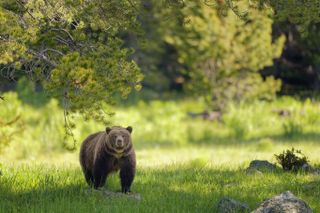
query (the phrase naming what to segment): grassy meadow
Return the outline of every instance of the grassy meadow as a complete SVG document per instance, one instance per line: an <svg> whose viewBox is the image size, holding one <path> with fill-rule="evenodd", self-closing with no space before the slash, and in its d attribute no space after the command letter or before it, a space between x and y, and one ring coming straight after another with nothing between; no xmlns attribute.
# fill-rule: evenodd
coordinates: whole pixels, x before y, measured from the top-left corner
<svg viewBox="0 0 320 213"><path fill-rule="evenodd" d="M141 195L140 201L124 196L116 197L107 195L102 191L90 190L84 180L78 161L78 148L81 142L88 134L105 129L103 125L75 117L77 127L74 131L77 142L75 151L69 151L64 147L73 145L72 141L64 142L63 113L56 100L47 100L45 105L41 107L20 97L15 92L4 93L5 101L0 106L0 122L7 123L15 119L13 124L3 126L0 131L1 140L9 144L1 146L0 163L0 212L170 212L215 212L219 199L225 196L247 203L252 210L265 199L288 190L307 202L315 212L320 212L320 175L284 172L280 169L272 173L254 174L246 174L245 170L251 160L258 159L276 162L274 155L292 147L299 149L309 158L311 165L320 167L320 116L320 104L309 100L299 101L292 98L284 97L274 102L256 102L231 106L221 121L208 121L188 116L188 112L200 112L206 109L203 100L193 101L188 100L172 101L140 101L134 104L118 107L106 106L106 110L113 110L116 114L110 118L111 124L124 126L129 125L133 126L133 141L136 148L138 168L132 191ZM120 190L119 175L113 175L107 181L106 189L116 192ZM290 115L282 116L277 113L279 109L286 109Z"/></svg>

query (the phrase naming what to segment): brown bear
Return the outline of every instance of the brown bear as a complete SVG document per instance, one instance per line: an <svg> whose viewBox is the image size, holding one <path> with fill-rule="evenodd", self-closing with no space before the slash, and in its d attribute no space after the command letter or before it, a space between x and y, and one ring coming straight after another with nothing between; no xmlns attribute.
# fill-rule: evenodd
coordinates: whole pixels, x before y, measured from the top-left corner
<svg viewBox="0 0 320 213"><path fill-rule="evenodd" d="M107 127L105 132L97 132L87 137L82 143L80 151L80 163L86 180L88 184L96 189L105 185L107 176L111 173L120 170L121 190L124 194L130 192L130 188L135 175L136 165L136 160L135 153L131 139L132 127L122 128L124 127L115 126L111 128Z"/></svg>

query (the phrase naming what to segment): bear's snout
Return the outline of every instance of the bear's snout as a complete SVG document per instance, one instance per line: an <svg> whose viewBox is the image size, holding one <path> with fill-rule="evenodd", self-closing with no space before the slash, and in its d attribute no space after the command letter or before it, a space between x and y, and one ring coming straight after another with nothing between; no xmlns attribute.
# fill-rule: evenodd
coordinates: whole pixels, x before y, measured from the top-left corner
<svg viewBox="0 0 320 213"><path fill-rule="evenodd" d="M116 146L120 148L124 147L124 141L123 137L119 136L116 138Z"/></svg>

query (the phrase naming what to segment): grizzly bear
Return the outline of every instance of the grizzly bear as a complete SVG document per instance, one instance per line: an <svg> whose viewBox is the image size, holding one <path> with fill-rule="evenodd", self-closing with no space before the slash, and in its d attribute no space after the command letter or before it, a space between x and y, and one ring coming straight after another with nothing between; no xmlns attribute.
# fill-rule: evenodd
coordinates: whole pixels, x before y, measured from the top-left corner
<svg viewBox="0 0 320 213"><path fill-rule="evenodd" d="M80 151L80 163L86 180L89 186L93 186L95 189L104 186L107 177L110 173L120 171L121 186L121 190L124 194L129 192L135 175L136 167L136 160L135 153L131 139L132 127L122 128L124 127L115 126L111 128L107 127L105 132L97 132L87 137L82 143Z"/></svg>

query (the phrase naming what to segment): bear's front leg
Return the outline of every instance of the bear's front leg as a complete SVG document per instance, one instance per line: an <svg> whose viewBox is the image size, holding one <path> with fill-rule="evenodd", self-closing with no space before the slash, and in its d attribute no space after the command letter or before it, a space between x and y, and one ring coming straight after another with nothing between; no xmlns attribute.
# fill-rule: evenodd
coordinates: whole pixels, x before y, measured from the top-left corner
<svg viewBox="0 0 320 213"><path fill-rule="evenodd" d="M133 156L128 156L120 160L120 170L121 188L122 192L125 193L131 192L131 185L134 179L136 167L135 157Z"/></svg>
<svg viewBox="0 0 320 213"><path fill-rule="evenodd" d="M101 171L97 170L94 171L93 180L93 185L94 189L99 189L97 188L101 186L102 179L102 176Z"/></svg>
<svg viewBox="0 0 320 213"><path fill-rule="evenodd" d="M103 187L105 185L107 174L106 169L106 165L100 162L97 162L93 171L93 185L96 190L99 187Z"/></svg>

